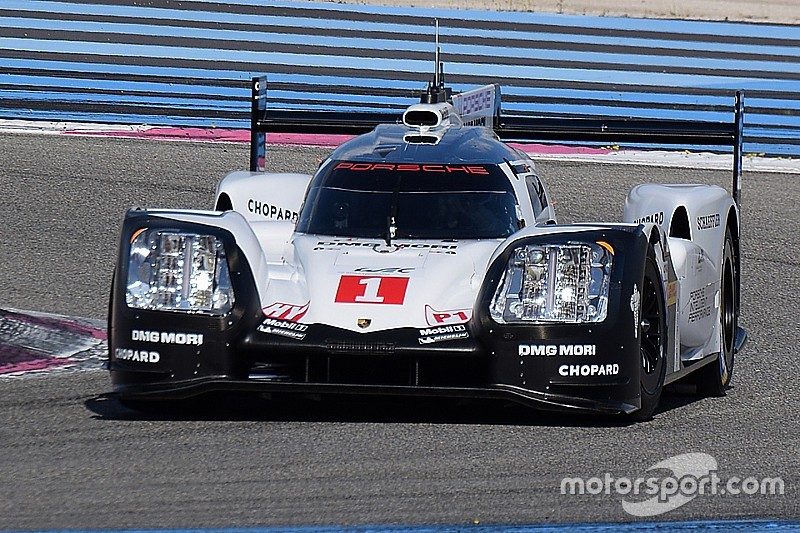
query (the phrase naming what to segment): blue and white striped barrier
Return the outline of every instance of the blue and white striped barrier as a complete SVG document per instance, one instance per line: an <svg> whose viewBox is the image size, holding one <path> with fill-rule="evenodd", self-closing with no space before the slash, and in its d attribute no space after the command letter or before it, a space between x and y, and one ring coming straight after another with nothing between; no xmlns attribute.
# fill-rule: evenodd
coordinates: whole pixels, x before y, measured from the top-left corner
<svg viewBox="0 0 800 533"><path fill-rule="evenodd" d="M447 79L457 91L496 81L503 86L503 110L518 114L731 120L734 89L746 90L745 152L800 156L800 31L797 26L634 19L522 13L467 11L253 0L150 0L145 3L128 0L4 0L0 6L0 117L90 122L244 128L248 126L248 81L253 75L270 74L270 107L352 110L400 109L410 103L433 70L433 20L438 17Z"/></svg>

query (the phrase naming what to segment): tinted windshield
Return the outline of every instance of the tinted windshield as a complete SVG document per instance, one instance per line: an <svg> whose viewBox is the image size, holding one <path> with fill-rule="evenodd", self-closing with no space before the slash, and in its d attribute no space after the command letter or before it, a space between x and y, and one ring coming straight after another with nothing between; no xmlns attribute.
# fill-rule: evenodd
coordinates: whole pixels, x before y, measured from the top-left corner
<svg viewBox="0 0 800 533"><path fill-rule="evenodd" d="M386 238L391 225L395 230L394 238L468 239L505 237L517 231L516 199L508 179L496 165L438 165L340 162L332 162L312 183L298 222L297 231L314 234L371 238Z"/></svg>

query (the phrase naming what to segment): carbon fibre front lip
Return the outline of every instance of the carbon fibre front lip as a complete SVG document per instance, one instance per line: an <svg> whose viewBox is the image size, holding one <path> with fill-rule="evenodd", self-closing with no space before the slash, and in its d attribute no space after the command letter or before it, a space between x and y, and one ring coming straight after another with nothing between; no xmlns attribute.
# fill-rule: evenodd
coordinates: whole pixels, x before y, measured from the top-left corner
<svg viewBox="0 0 800 533"><path fill-rule="evenodd" d="M597 413L612 414L631 413L638 407L624 402L594 400L569 396L543 393L501 384L482 387L439 387L314 383L292 383L252 379L239 380L217 376L178 382L117 387L115 392L122 398L128 400L172 400L185 399L216 391L273 393L277 394L298 395L372 396L399 397L457 398L511 401L538 410L578 413Z"/></svg>

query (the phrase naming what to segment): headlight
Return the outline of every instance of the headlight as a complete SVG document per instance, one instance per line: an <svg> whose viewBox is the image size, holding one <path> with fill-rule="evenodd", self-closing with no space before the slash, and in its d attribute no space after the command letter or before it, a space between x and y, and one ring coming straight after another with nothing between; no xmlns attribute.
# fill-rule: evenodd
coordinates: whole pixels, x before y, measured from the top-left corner
<svg viewBox="0 0 800 533"><path fill-rule="evenodd" d="M528 322L537 323L566 323L599 322L606 318L610 275L613 258L610 246L605 243L599 244L570 243L562 245L526 245L517 248L513 251L490 307L491 317L498 323Z"/></svg>
<svg viewBox="0 0 800 533"><path fill-rule="evenodd" d="M126 298L127 305L132 308L220 315L228 312L234 304L234 298L225 251L222 242L215 236L164 230L140 230L132 239L129 258Z"/></svg>

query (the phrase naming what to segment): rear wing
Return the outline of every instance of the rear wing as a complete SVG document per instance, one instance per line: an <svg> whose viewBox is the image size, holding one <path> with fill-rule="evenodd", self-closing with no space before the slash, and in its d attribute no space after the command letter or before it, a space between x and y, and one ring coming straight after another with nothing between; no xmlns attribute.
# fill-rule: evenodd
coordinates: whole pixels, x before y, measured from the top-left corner
<svg viewBox="0 0 800 533"><path fill-rule="evenodd" d="M501 112L500 86L494 84L452 96L452 102L465 124L490 126L502 140L525 142L541 141L584 142L614 144L632 143L682 146L733 147L733 171L732 194L737 207L740 203L742 168L742 146L744 115L744 92L739 90L734 95L733 120L729 122L696 121L663 119L543 117L503 116ZM251 88L251 134L250 171L263 171L266 152L266 133L314 133L359 135L370 131L380 124L400 122L402 112L358 112L267 110L267 77L253 77Z"/></svg>

